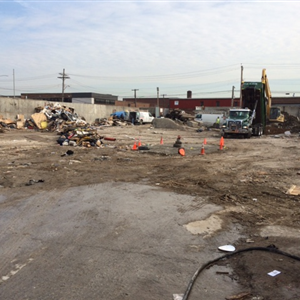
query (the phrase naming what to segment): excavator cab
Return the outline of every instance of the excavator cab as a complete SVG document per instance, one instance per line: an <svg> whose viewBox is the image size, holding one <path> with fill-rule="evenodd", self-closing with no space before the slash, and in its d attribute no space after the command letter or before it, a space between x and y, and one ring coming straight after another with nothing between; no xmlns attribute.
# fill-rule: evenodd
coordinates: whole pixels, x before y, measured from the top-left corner
<svg viewBox="0 0 300 300"><path fill-rule="evenodd" d="M269 121L272 122L280 122L280 123L284 122L284 116L281 112L280 108L278 107L271 107L270 110L270 116Z"/></svg>

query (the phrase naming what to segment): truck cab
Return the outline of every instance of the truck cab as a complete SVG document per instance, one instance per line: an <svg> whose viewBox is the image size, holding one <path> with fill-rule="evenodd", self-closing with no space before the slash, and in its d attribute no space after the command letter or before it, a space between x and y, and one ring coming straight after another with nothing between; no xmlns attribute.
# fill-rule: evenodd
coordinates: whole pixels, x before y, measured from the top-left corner
<svg viewBox="0 0 300 300"><path fill-rule="evenodd" d="M230 109L229 116L228 120L223 125L221 134L225 137L235 135L241 136L249 138L253 135L260 136L263 134L266 124L266 112L265 85L260 82L243 82L242 87L242 108L234 109Z"/></svg>
<svg viewBox="0 0 300 300"><path fill-rule="evenodd" d="M221 129L222 131L222 136L226 137L230 135L234 135L243 136L247 138L250 138L252 134L252 126L251 128L252 120L252 114L253 114L252 110L248 109L249 108L241 109L243 108L240 108L236 109L230 109L228 118L227 118L225 123L223 124Z"/></svg>

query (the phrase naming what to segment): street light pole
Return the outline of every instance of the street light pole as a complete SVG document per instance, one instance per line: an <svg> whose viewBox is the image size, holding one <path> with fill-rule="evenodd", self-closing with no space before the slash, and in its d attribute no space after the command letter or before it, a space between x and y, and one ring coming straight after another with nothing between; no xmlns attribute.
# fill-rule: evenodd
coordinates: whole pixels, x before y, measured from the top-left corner
<svg viewBox="0 0 300 300"><path fill-rule="evenodd" d="M231 103L231 107L233 107L234 101L234 92L235 86L232 86L232 92Z"/></svg>
<svg viewBox="0 0 300 300"><path fill-rule="evenodd" d="M15 72L13 68L13 91L14 95L13 98L15 98Z"/></svg>
<svg viewBox="0 0 300 300"><path fill-rule="evenodd" d="M132 89L133 92L134 90L134 96L135 108L136 106L136 91L140 90L138 89Z"/></svg>

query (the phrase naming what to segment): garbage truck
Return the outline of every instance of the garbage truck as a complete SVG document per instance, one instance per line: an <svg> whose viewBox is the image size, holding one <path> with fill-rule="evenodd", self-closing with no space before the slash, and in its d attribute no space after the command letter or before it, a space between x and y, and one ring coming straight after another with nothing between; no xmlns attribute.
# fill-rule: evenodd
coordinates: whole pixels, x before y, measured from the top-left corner
<svg viewBox="0 0 300 300"><path fill-rule="evenodd" d="M225 122L222 126L221 131L221 135L225 138L231 136L241 136L249 139L252 135L259 136L263 134L265 129L267 116L265 96L265 85L261 82L242 82L242 103L241 108L236 108L230 109L228 117Z"/></svg>
<svg viewBox="0 0 300 300"><path fill-rule="evenodd" d="M225 138L231 136L241 136L249 139L252 135L256 136L260 136L264 133L267 121L270 120L270 116L275 117L270 113L273 112L271 105L271 96L269 86L265 72L264 68L261 82L242 82L241 89L241 108L233 108L229 110L229 115L225 123L221 127L221 135ZM283 115L282 116L279 110L275 118L281 123Z"/></svg>

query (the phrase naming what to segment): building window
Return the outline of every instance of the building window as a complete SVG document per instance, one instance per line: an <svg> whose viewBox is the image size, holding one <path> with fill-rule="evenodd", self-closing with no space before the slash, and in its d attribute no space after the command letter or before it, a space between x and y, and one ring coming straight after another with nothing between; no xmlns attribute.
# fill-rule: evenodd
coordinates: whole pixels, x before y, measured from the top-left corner
<svg viewBox="0 0 300 300"><path fill-rule="evenodd" d="M201 100L200 106L204 106L204 102L202 101Z"/></svg>
<svg viewBox="0 0 300 300"><path fill-rule="evenodd" d="M216 106L219 107L220 106L220 102L218 101L216 101Z"/></svg>
<svg viewBox="0 0 300 300"><path fill-rule="evenodd" d="M174 101L174 105L178 106L179 105L179 101Z"/></svg>
<svg viewBox="0 0 300 300"><path fill-rule="evenodd" d="M238 102L236 101L235 100L233 106L236 107L238 106Z"/></svg>

